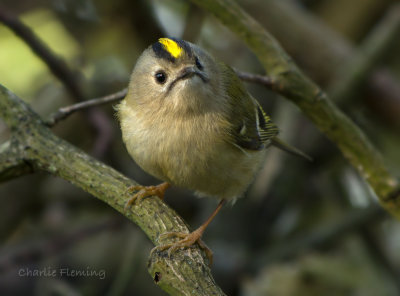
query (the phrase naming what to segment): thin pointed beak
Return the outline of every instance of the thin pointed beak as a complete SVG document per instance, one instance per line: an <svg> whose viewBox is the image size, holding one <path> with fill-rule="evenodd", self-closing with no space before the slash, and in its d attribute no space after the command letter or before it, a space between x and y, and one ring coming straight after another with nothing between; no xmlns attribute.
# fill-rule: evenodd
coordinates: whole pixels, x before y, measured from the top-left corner
<svg viewBox="0 0 400 296"><path fill-rule="evenodd" d="M170 91L179 80L183 80L188 79L196 75L205 83L206 83L210 80L209 79L205 74L193 67L185 67L185 68L181 70L179 74L176 78L176 79L172 81L168 88L168 91Z"/></svg>
<svg viewBox="0 0 400 296"><path fill-rule="evenodd" d="M193 67L187 67L182 70L181 71L176 79L177 80L186 79L191 77L195 75L197 75L201 78L203 82L208 82L208 78L200 71Z"/></svg>
<svg viewBox="0 0 400 296"><path fill-rule="evenodd" d="M187 79L191 77L196 73L195 69L192 68L194 67L187 67L183 69L179 74L177 78L178 79L176 80Z"/></svg>

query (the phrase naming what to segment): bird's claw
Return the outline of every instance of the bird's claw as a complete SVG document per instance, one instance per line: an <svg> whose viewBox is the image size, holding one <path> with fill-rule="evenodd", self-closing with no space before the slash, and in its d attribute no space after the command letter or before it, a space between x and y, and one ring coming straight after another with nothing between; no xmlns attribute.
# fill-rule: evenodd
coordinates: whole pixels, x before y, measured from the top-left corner
<svg viewBox="0 0 400 296"><path fill-rule="evenodd" d="M136 202L136 200L140 201L144 198L150 196L156 195L157 196L162 200L163 200L165 191L170 185L166 182L165 182L155 186L147 186L137 185L131 186L127 188L127 193L130 194L136 191L137 191L134 195L129 198L124 207L125 211L134 203Z"/></svg>
<svg viewBox="0 0 400 296"><path fill-rule="evenodd" d="M154 247L151 251L150 255L155 251L163 251L168 249L168 257L170 257L172 253L177 251L179 249L188 248L193 246L197 242L200 248L203 249L208 259L210 267L212 265L213 259L213 253L201 239L202 234L198 231L194 231L190 233L176 232L170 232L164 233L159 236L159 239L165 239L171 237L177 237L182 239L178 241L173 243L164 244Z"/></svg>

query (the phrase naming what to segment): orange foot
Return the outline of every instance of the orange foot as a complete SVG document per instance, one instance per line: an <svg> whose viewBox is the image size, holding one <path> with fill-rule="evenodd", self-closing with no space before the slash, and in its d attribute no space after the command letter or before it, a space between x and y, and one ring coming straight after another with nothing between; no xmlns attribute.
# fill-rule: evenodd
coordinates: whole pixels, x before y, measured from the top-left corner
<svg viewBox="0 0 400 296"><path fill-rule="evenodd" d="M164 196L166 189L170 187L170 183L165 182L155 186L144 186L140 185L132 186L127 189L128 192L131 193L135 191L139 191L133 195L127 202L125 205L125 210L126 210L137 200L141 201L143 198L156 195L157 196L162 200L164 199Z"/></svg>
<svg viewBox="0 0 400 296"><path fill-rule="evenodd" d="M169 232L161 234L160 237L166 238L173 237L177 237L182 239L177 242L161 245L156 247L152 249L151 253L156 250L163 251L168 249L168 257L172 253L179 249L184 248L188 248L192 246L197 242L200 247L204 250L209 261L209 265L211 266L213 261L213 252L206 245L201 239L203 233L205 229L203 225L191 233L173 232Z"/></svg>
<svg viewBox="0 0 400 296"><path fill-rule="evenodd" d="M168 249L168 257L173 252L181 248L188 248L192 246L197 242L198 244L205 252L209 261L209 265L211 266L213 261L213 253L205 244L201 239L202 236L205 230L210 223L223 206L226 200L221 200L217 207L207 220L198 228L194 231L190 233L174 232L168 232L160 235L160 237L178 237L182 239L177 242L162 245L156 247L152 249L151 253L156 250L162 251Z"/></svg>

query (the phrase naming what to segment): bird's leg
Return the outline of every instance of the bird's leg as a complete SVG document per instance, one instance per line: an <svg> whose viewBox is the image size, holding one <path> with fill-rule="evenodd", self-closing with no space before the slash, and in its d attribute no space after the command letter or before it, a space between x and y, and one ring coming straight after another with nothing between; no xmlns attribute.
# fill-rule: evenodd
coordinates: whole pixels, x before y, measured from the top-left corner
<svg viewBox="0 0 400 296"><path fill-rule="evenodd" d="M125 210L129 207L137 200L141 200L145 197L156 195L157 196L162 200L164 199L164 194L166 190L171 185L167 182L165 182L155 186L147 186L137 185L129 187L127 190L130 193L137 191L127 202L125 205Z"/></svg>
<svg viewBox="0 0 400 296"><path fill-rule="evenodd" d="M175 237L182 238L178 242L161 245L153 248L152 252L156 250L162 251L168 249L168 257L173 252L181 248L187 248L193 245L197 242L201 248L205 251L211 266L212 264L213 256L213 252L209 249L201 239L202 236L205 230L220 210L226 201L227 200L222 199L219 203L215 210L205 222L198 228L191 233L173 232L167 232L160 235L165 238L170 237Z"/></svg>

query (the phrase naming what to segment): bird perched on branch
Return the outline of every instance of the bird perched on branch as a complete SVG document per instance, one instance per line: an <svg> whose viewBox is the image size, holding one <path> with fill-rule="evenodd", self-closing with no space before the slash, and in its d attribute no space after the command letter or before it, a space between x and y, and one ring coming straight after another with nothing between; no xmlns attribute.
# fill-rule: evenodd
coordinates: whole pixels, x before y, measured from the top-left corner
<svg viewBox="0 0 400 296"><path fill-rule="evenodd" d="M214 58L198 46L183 40L171 38L160 38L157 42L146 49L139 58L134 68L126 97L117 107L123 138L129 153L141 168L165 183L155 186L136 186L131 189L139 191L127 202L127 207L146 196L157 195L163 199L165 189L172 185L194 190L198 196L208 196L217 198L220 202L217 208L202 226L190 233L168 233L167 236L176 236L181 239L174 243L163 245L157 249L169 249L169 253L179 248L188 247L197 242L206 250L210 258L212 253L200 239L205 229L226 201L233 201L242 195L252 181L264 158L266 148L272 145L301 156L308 157L297 149L289 146L277 138L278 128L265 113L259 104L248 92L232 68Z"/></svg>

